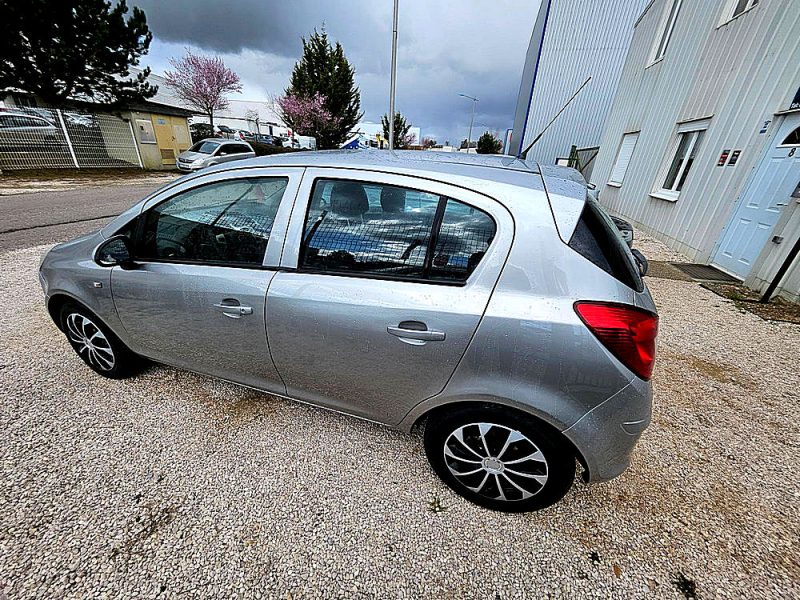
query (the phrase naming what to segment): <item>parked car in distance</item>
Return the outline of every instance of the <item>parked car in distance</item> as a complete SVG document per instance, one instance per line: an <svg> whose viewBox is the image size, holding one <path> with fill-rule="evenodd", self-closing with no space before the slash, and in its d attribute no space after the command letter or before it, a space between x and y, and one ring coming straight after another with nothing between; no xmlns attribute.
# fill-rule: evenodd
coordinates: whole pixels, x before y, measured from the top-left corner
<svg viewBox="0 0 800 600"><path fill-rule="evenodd" d="M177 158L177 168L184 172L191 172L210 166L232 161L256 157L255 152L248 142L231 140L224 138L207 138L196 143L188 150L180 154Z"/></svg>
<svg viewBox="0 0 800 600"><path fill-rule="evenodd" d="M283 147L288 148L292 148L299 149L300 145L299 141L294 138L286 137L278 137Z"/></svg>
<svg viewBox="0 0 800 600"><path fill-rule="evenodd" d="M295 139L300 149L317 150L317 143L316 139L312 136L308 136L296 135Z"/></svg>
<svg viewBox="0 0 800 600"><path fill-rule="evenodd" d="M282 145L274 136L267 134L254 134L255 141L261 143L269 145L281 147Z"/></svg>
<svg viewBox="0 0 800 600"><path fill-rule="evenodd" d="M15 111L0 111L0 151L24 151L51 150L53 144L64 144L63 137L59 129L50 121L42 117Z"/></svg>
<svg viewBox="0 0 800 600"><path fill-rule="evenodd" d="M584 179L570 169L542 166L503 156L363 150L281 154L215 167L180 179L140 201L97 232L53 248L44 258L39 273L48 312L81 359L98 374L117 379L135 374L143 357L407 430L424 426L424 447L433 470L457 493L482 506L505 511L529 511L553 504L570 490L579 461L586 482L607 481L625 471L637 440L650 422L657 313L634 257L599 204L587 195Z"/></svg>
<svg viewBox="0 0 800 600"><path fill-rule="evenodd" d="M230 137L237 131L225 125L220 125L216 127L218 131L222 136L223 137Z"/></svg>

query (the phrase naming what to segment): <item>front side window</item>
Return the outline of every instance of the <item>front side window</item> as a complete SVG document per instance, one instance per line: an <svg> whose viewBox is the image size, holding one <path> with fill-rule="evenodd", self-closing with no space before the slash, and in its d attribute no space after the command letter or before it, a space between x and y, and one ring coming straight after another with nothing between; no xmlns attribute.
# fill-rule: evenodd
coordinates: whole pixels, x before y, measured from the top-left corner
<svg viewBox="0 0 800 600"><path fill-rule="evenodd" d="M357 274L404 279L460 282L465 281L483 257L495 234L495 223L487 213L466 204L436 194L384 184L343 180L318 180L315 184L305 224L299 265L301 269L342 274Z"/></svg>
<svg viewBox="0 0 800 600"><path fill-rule="evenodd" d="M181 193L147 211L142 217L143 221L136 245L135 254L138 259L177 262L218 264L234 266L257 266L262 264L274 220L288 182L287 178L248 178L205 185Z"/></svg>
<svg viewBox="0 0 800 600"><path fill-rule="evenodd" d="M672 36L681 6L683 0L666 0L667 10L664 14L657 33L653 54L651 58L651 63L659 60L664 57Z"/></svg>
<svg viewBox="0 0 800 600"><path fill-rule="evenodd" d="M657 194L671 200L676 200L683 188L701 147L707 125L695 125L686 127L678 132L677 144L661 181Z"/></svg>

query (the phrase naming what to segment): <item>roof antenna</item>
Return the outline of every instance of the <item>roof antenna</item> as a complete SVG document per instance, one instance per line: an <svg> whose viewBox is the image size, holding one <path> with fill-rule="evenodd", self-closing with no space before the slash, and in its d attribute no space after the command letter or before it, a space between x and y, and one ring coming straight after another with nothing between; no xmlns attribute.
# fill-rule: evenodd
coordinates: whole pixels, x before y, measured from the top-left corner
<svg viewBox="0 0 800 600"><path fill-rule="evenodd" d="M570 98L561 108L544 128L525 149L518 154L516 157L525 160L528 152L542 137L549 128L577 96L580 92L589 82L592 78L590 75L581 85Z"/></svg>

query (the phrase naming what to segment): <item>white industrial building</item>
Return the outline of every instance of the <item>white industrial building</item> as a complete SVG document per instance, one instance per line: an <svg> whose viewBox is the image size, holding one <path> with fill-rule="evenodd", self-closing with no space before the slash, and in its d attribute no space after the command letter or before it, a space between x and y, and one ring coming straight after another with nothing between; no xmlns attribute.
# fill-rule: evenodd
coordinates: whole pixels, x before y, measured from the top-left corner
<svg viewBox="0 0 800 600"><path fill-rule="evenodd" d="M518 97L511 139L505 150L508 154L518 155L546 128L546 132L527 154L527 159L554 165L558 159L568 159L573 145L581 149L582 171L586 174L590 173L608 113L611 107L628 50L635 21L648 0L542 0L528 49ZM548 128L550 122L579 89L577 96ZM591 76L590 81L581 89L581 85Z"/></svg>
<svg viewBox="0 0 800 600"><path fill-rule="evenodd" d="M635 23L635 31L591 179L599 186L601 203L696 262L713 265L763 292L783 269L784 273L778 289L786 298L800 300L800 265L789 262L800 233L800 0L652 0Z"/></svg>
<svg viewBox="0 0 800 600"><path fill-rule="evenodd" d="M232 129L272 135L288 136L290 129L284 124L274 108L274 103L270 101L253 101L232 99L228 98L228 107L217 112L214 116L214 123L216 127L223 125ZM182 107L193 112L194 116L190 118L190 123L209 123L209 118L177 96L167 83L166 77L151 73L148 77L149 82L158 87L157 94L150 101L172 106ZM132 67L131 71L135 76L142 72L140 68Z"/></svg>

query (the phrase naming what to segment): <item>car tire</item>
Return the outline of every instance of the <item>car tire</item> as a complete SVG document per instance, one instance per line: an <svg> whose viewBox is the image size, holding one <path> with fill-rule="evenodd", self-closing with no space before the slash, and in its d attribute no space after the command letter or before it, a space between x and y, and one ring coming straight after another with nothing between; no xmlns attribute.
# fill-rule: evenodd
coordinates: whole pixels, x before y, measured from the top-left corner
<svg viewBox="0 0 800 600"><path fill-rule="evenodd" d="M76 303L67 303L61 308L60 315L61 328L70 344L81 359L98 374L111 379L121 379L129 377L141 371L144 361L128 349L123 343L99 318L86 308Z"/></svg>
<svg viewBox="0 0 800 600"><path fill-rule="evenodd" d="M524 512L538 510L554 504L568 492L575 478L575 453L565 438L553 429L525 413L497 405L476 404L441 410L429 418L425 428L424 443L427 456L432 468L451 489L471 502L490 509L508 512Z"/></svg>

